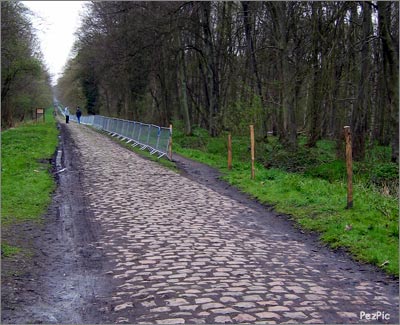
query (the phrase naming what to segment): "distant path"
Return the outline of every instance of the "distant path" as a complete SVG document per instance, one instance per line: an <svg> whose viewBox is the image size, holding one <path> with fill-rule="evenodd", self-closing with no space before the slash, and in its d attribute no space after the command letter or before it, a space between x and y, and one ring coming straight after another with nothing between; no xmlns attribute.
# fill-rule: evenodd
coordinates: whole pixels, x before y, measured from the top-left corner
<svg viewBox="0 0 400 325"><path fill-rule="evenodd" d="M315 236L303 234L294 228L287 217L277 215L217 179L218 174L214 169L175 155L178 166L184 170L183 175L177 174L141 157L117 144L108 138L82 125L61 123L63 159L58 171L59 185L48 218L49 224L36 242L43 254L35 259L37 273L29 276L35 281L23 280L29 285L2 308L4 323L68 323L191 324L249 323L253 324L308 323L374 323L398 324L398 282L369 266L356 263L341 252L333 252L319 244ZM383 312L391 319L372 321L360 320L360 312L372 313Z"/></svg>
<svg viewBox="0 0 400 325"><path fill-rule="evenodd" d="M345 257L302 242L290 234L294 231L284 231L273 225L275 216L266 211L260 216L261 212L215 191L207 187L141 158L86 127L70 124L69 128L80 153L84 180L83 184L93 216L93 221L99 224L103 232L96 245L108 258L108 270L104 271L115 286L112 296L101 298L112 302L108 310L118 323L153 323L157 324L186 323L281 323L291 321L298 323L358 323L360 312L372 313L378 311L390 313L390 323L398 323L398 286L396 282L388 283L384 276L376 274L376 281L372 280L370 271L356 273L354 264Z"/></svg>

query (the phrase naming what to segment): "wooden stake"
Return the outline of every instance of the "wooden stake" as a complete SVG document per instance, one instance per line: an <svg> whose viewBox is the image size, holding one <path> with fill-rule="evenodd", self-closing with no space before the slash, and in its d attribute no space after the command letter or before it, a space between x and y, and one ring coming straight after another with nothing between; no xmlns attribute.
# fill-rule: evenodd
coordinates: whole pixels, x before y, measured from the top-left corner
<svg viewBox="0 0 400 325"><path fill-rule="evenodd" d="M346 142L346 157L347 179L347 204L346 208L349 209L353 207L353 188L352 179L353 175L352 166L352 143L350 126L345 126L344 129L345 138Z"/></svg>
<svg viewBox="0 0 400 325"><path fill-rule="evenodd" d="M231 170L232 168L232 148L231 133L229 133L228 136L228 170Z"/></svg>
<svg viewBox="0 0 400 325"><path fill-rule="evenodd" d="M254 126L252 125L250 125L250 130L251 148L251 179L255 179L255 168L254 166L255 156L254 131Z"/></svg>
<svg viewBox="0 0 400 325"><path fill-rule="evenodd" d="M171 123L169 127L170 129L170 136L168 150L168 156L169 160L173 161L172 160L172 125Z"/></svg>

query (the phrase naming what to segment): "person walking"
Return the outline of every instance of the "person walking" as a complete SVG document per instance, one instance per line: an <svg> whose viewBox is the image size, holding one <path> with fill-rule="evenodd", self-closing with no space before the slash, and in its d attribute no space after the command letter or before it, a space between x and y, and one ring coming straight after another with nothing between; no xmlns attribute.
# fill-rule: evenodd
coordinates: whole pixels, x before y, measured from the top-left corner
<svg viewBox="0 0 400 325"><path fill-rule="evenodd" d="M78 120L78 124L80 124L80 120L82 113L78 105L76 112L77 120Z"/></svg>
<svg viewBox="0 0 400 325"><path fill-rule="evenodd" d="M66 120L67 125L69 122L69 117L70 113L68 107L65 107L64 112L64 113Z"/></svg>

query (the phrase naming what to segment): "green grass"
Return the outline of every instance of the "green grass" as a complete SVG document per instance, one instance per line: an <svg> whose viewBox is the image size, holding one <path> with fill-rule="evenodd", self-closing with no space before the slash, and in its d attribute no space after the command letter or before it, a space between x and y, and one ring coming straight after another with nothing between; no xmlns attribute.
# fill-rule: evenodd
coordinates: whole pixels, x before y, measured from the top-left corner
<svg viewBox="0 0 400 325"><path fill-rule="evenodd" d="M226 135L211 139L204 130L195 129L193 136L187 137L175 125L174 140L174 151L219 169L224 175L224 179L244 192L248 193L261 202L273 205L276 212L288 214L304 229L320 233L321 240L334 248L342 247L349 251L355 259L379 266L391 274L399 276L399 248L398 199L396 195L384 195L370 182L371 176L380 171L381 179L394 178L398 170L388 163L375 159L373 164L368 160L355 166L354 205L353 209L346 209L346 177L344 163L336 158L334 142L325 140L320 141L315 149L303 148L300 141L299 151L295 153L286 152L275 138L270 138L269 143L258 143L256 148L257 158L255 180L250 180L249 139L245 137L233 137L233 168L230 172L227 168L227 154ZM275 162L267 164L267 154L275 157ZM351 230L346 230L346 226L351 226ZM263 166L268 164L269 168Z"/></svg>
<svg viewBox="0 0 400 325"><path fill-rule="evenodd" d="M30 122L23 124L16 128L6 130L1 133L2 140L1 161L2 159L1 175L2 179L1 194L1 220L3 231L9 226L30 220L40 221L43 214L51 201L51 194L55 187L55 182L49 172L51 167L49 160L55 152L58 140L57 137L58 134L52 112L49 108L46 112L46 122ZM3 239L1 245L2 257L9 257L18 254L22 249L8 244Z"/></svg>
<svg viewBox="0 0 400 325"><path fill-rule="evenodd" d="M7 243L2 243L1 246L1 253L2 257L10 257L15 255L19 253L21 250L20 248L6 244Z"/></svg>
<svg viewBox="0 0 400 325"><path fill-rule="evenodd" d="M46 122L35 123L31 122L12 129L6 130L1 133L2 139L2 150L1 154L2 162L1 176L2 174L1 201L1 209L2 213L1 217L2 225L6 225L31 220L39 220L42 215L51 201L51 194L55 187L55 183L49 171L51 167L49 160L55 152L58 140L57 136L58 132L52 114L52 110L48 109L46 113Z"/></svg>

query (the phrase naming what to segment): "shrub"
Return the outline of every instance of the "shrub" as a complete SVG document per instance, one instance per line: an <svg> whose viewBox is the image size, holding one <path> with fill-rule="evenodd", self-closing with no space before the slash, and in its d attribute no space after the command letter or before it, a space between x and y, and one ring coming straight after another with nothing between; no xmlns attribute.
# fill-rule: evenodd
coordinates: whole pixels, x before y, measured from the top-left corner
<svg viewBox="0 0 400 325"><path fill-rule="evenodd" d="M316 177L327 180L327 181L332 182L339 180L345 181L346 175L346 165L344 161L336 160L335 161L324 163L320 165L311 167L306 170L305 174L309 176Z"/></svg>

